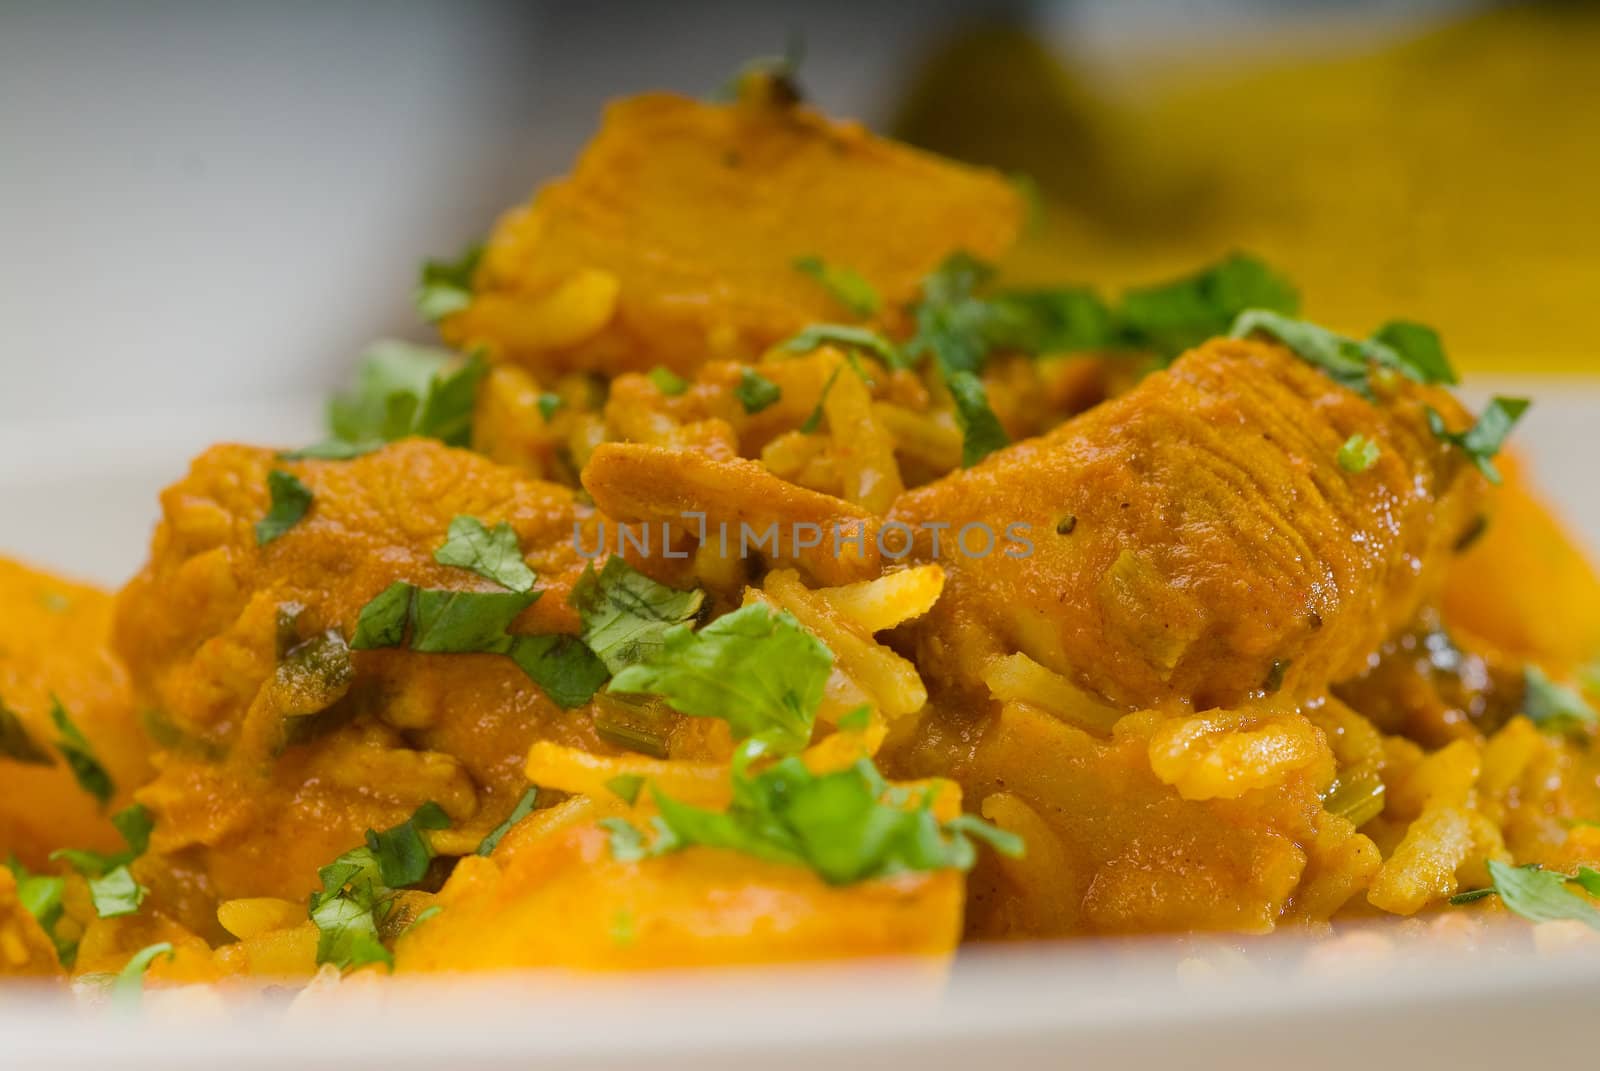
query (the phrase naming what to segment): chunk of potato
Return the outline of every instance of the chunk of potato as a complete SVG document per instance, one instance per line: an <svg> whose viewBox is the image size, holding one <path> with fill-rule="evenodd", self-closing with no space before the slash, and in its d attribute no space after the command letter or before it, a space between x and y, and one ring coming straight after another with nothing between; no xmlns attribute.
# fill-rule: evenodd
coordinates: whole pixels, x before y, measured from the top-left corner
<svg viewBox="0 0 1600 1071"><path fill-rule="evenodd" d="M445 337L461 345L481 344L544 373L580 369L613 374L665 365L683 373L712 358L750 358L812 321L836 321L849 314L817 281L795 269L794 259L811 255L858 272L876 288L891 321L916 293L920 280L957 249L992 260L1012 245L1023 215L1022 199L1001 177L874 137L856 124L833 123L808 109L753 101L718 106L665 93L614 102L571 176L543 188L532 203L503 218L489 240L470 307L444 322Z"/></svg>

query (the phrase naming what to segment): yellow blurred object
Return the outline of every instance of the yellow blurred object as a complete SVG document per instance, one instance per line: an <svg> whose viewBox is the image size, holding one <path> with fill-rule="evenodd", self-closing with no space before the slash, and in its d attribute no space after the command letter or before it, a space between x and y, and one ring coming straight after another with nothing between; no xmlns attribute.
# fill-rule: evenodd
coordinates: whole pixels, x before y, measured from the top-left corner
<svg viewBox="0 0 1600 1071"><path fill-rule="evenodd" d="M961 39L929 67L898 119L897 134L936 150L1032 175L1049 204L1041 224L1007 264L1008 275L1027 282L1073 278L1116 286L1169 277L1233 249L1248 249L1283 269L1301 288L1311 318L1357 333L1400 315L1439 326L1457 363L1475 369L1600 372L1590 321L1600 278L1600 222L1593 177L1599 167L1600 7L1571 4L1507 8L1464 18L1398 41L1349 47L1340 55L1259 41L1225 53L1194 45L1180 57L1126 58L1122 66L1140 71L1135 90L1115 99L1098 96L1019 31L989 30Z"/></svg>

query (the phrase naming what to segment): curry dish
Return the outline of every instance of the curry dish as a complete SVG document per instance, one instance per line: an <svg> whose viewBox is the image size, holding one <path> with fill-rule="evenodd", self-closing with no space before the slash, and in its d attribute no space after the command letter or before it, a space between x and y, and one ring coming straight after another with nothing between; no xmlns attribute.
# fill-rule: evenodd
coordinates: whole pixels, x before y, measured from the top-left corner
<svg viewBox="0 0 1600 1071"><path fill-rule="evenodd" d="M1089 287L1008 288L1005 269L1027 226L1027 197L1006 177L924 154L811 112L780 71L750 70L726 104L656 94L615 103L573 171L503 217L480 249L424 268L416 301L443 345L376 345L315 444L215 445L167 489L145 567L115 595L0 561L0 960L0 973L93 985L259 984L492 968L642 968L890 955L949 956L963 942L1111 935L1295 933L1323 938L1370 926L1491 929L1521 941L1551 927L1600 928L1599 579L1502 444L1527 402L1503 397L1469 413L1435 332L1402 319L1350 338L1301 319L1293 286L1246 254L1106 300Z"/></svg>

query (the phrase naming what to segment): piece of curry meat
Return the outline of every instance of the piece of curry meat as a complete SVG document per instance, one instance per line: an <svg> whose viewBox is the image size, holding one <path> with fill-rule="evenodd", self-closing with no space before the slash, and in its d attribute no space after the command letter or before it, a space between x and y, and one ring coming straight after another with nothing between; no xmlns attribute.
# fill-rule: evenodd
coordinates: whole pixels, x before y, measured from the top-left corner
<svg viewBox="0 0 1600 1071"><path fill-rule="evenodd" d="M915 527L941 524L947 592L916 632L919 662L936 696L931 713L895 758L900 773L948 772L986 813L1030 837L1031 864L984 865L974 882L969 926L988 934L1270 929L1284 918L1324 919L1366 884L1381 860L1374 845L1321 803L1337 772L1345 708L1326 696L1329 684L1354 674L1435 595L1454 547L1479 516L1483 482L1468 460L1429 431L1425 410L1430 405L1459 427L1466 416L1444 392L1403 383L1382 385L1376 402L1345 388L1279 345L1221 338L1192 351L1124 396L899 499L890 518ZM960 528L976 522L1024 533L1032 551L1001 541L984 557L954 549ZM1341 445L1358 433L1380 446L1378 461L1364 472L1349 472L1336 461ZM918 556L933 556L927 529L918 535Z"/></svg>

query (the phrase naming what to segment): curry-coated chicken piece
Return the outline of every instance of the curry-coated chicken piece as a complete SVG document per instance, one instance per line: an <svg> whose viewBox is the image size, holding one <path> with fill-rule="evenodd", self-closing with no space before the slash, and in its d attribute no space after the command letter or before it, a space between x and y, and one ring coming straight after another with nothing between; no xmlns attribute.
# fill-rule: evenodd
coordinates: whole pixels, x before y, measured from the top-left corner
<svg viewBox="0 0 1600 1071"><path fill-rule="evenodd" d="M1255 693L1312 694L1358 671L1382 641L1412 619L1424 599L1435 594L1454 548L1480 512L1483 481L1465 456L1430 432L1425 411L1430 405L1458 428L1467 417L1445 391L1406 385L1378 404L1346 389L1283 347L1258 341L1220 339L1192 351L1136 388L1039 438L1015 444L974 467L904 495L890 516L912 526L941 524L949 587L923 630L924 667L949 682L971 682L991 656L1020 651L1120 709L1233 706ZM1337 459L1342 444L1359 433L1378 445L1379 457L1366 471L1348 472ZM958 549L961 528L978 521L995 529L986 557L984 533L974 530ZM1024 525L1031 552L1002 537L1012 525ZM931 554L931 533L922 531L918 551Z"/></svg>
<svg viewBox="0 0 1600 1071"><path fill-rule="evenodd" d="M155 814L152 857L142 878L198 933L215 929L198 921L218 900L261 895L298 899L317 886L317 868L361 842L364 830L393 827L430 799L444 808L452 825L433 839L442 855L468 851L509 812L525 787L521 764L531 743L542 738L605 751L583 711L560 708L511 658L495 653L423 653L405 648L351 649L363 608L397 581L455 592L505 592L473 571L434 560L457 516L472 516L489 528L508 523L542 594L509 625L512 635L575 633L580 624L566 597L585 564L574 547L574 527L593 516L563 487L527 480L476 455L423 440L407 440L350 461L283 460L267 449L221 445L198 457L187 476L165 492L149 563L118 597L116 639L144 706L162 714L158 778L138 796ZM269 510L268 474L276 469L294 475L311 494L309 510L281 536L261 544L256 527Z"/></svg>
<svg viewBox="0 0 1600 1071"><path fill-rule="evenodd" d="M405 933L395 947L398 972L546 967L593 969L708 966L892 955L943 955L952 952L961 932L963 876L956 870L910 873L843 886L830 886L808 868L758 859L729 850L697 846L663 856L625 862L613 856L607 830L595 824L596 805L579 798L517 825L489 858L464 858L434 902L440 910Z"/></svg>
<svg viewBox="0 0 1600 1071"><path fill-rule="evenodd" d="M685 374L710 359L749 359L810 323L851 317L819 281L795 268L797 258L811 257L859 273L881 296L880 314L891 327L926 275L956 250L993 260L1011 246L1023 216L1022 199L1000 175L953 163L873 136L858 125L832 122L804 107L750 99L718 106L665 93L616 101L571 175L542 189L532 203L504 217L491 235L476 275L472 305L442 323L445 338L464 347L480 344L543 375L578 370L615 374L663 365Z"/></svg>
<svg viewBox="0 0 1600 1071"><path fill-rule="evenodd" d="M123 846L122 838L107 818L150 776L144 736L138 724L125 670L110 651L111 598L100 590L0 559L0 860L14 853L28 868L44 868L50 851L70 847L114 852ZM82 766L82 776L75 775L73 761Z"/></svg>

